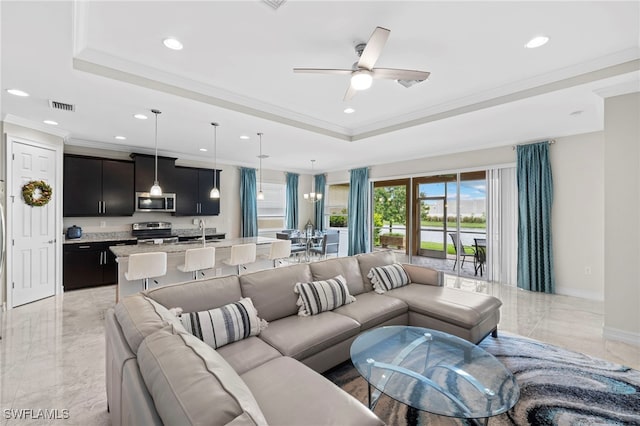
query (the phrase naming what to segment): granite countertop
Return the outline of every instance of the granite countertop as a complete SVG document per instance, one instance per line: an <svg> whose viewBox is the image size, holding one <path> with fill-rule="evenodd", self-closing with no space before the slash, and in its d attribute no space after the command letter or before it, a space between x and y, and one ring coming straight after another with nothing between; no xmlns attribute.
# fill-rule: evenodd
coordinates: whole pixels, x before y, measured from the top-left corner
<svg viewBox="0 0 640 426"><path fill-rule="evenodd" d="M180 253L192 248L202 247L202 241L195 241L188 243L154 244L143 244L123 246L115 246L109 248L117 257L127 257L131 254L153 252ZM246 238L235 238L219 240L209 240L205 243L207 247L224 248L228 248L233 245L242 244L254 243L258 245L270 244L278 239L266 237L248 237Z"/></svg>
<svg viewBox="0 0 640 426"><path fill-rule="evenodd" d="M63 243L66 244L88 243L97 242L120 241L128 240L129 241L133 241L137 240L137 237L132 236L130 231L123 231L119 232L95 232L83 233L80 238L71 239L64 237ZM173 234L179 237L201 237L202 231L196 228L190 229L174 229ZM224 237L226 233L216 232L214 229L210 231L205 231L205 235L208 237Z"/></svg>
<svg viewBox="0 0 640 426"><path fill-rule="evenodd" d="M96 242L117 241L132 240L137 240L137 238L132 236L130 232L125 231L123 232L113 232L91 233L83 233L80 238L71 239L64 237L63 244L91 243Z"/></svg>

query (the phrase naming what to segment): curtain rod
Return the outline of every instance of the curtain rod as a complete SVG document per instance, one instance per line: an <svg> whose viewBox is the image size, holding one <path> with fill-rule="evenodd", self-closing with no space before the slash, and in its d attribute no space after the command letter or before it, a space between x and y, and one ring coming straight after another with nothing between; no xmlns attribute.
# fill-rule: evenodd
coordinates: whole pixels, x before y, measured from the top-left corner
<svg viewBox="0 0 640 426"><path fill-rule="evenodd" d="M512 146L512 150L517 150L515 149L519 146L522 146L539 143L543 142L545 141L539 141L535 142L531 142L514 145ZM557 142L553 139L551 139L546 142L550 145L556 144L555 143Z"/></svg>

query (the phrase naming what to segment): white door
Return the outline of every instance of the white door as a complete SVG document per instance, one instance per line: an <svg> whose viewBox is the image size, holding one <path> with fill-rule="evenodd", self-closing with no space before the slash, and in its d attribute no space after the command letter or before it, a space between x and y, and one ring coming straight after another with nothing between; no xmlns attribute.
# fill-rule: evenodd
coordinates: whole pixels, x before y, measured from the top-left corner
<svg viewBox="0 0 640 426"><path fill-rule="evenodd" d="M11 193L13 197L11 204L12 222L12 281L9 285L12 290L12 306L17 306L54 295L56 282L55 247L56 237L55 233L56 195L54 184L56 175L56 151L13 141L13 156L11 164L12 184ZM22 186L34 180L42 180L54 188L51 201L47 204L39 207L27 205L22 196Z"/></svg>

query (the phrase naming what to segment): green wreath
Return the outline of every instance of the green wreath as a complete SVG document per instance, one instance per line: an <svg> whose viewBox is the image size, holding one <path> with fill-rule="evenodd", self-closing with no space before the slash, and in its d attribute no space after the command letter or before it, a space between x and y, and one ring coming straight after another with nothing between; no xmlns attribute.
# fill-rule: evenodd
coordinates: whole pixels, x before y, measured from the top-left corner
<svg viewBox="0 0 640 426"><path fill-rule="evenodd" d="M31 206L43 206L47 204L50 200L52 195L52 189L46 182L42 181L31 181L22 187L22 193L25 203Z"/></svg>

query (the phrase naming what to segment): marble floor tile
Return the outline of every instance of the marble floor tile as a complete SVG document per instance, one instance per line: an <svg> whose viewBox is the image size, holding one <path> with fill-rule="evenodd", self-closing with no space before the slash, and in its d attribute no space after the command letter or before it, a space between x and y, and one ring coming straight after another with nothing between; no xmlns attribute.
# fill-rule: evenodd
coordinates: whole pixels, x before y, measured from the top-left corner
<svg viewBox="0 0 640 426"><path fill-rule="evenodd" d="M97 288L78 290L16 308L3 313L0 347L0 426L43 424L68 425L110 425L109 415L106 410L104 312L115 304L115 285ZM457 277L445 274L445 285L463 290L493 295L502 300L500 330L529 337L635 368L640 370L640 348L623 343L607 340L602 337L603 303L573 297L532 293L508 286L467 277ZM5 418L5 409L23 410L56 409L58 416L67 412L68 418L55 420Z"/></svg>

